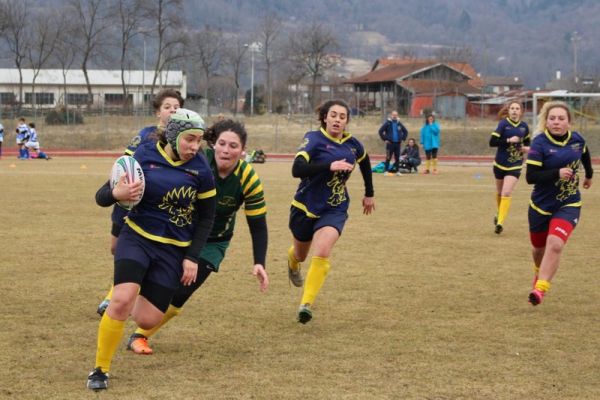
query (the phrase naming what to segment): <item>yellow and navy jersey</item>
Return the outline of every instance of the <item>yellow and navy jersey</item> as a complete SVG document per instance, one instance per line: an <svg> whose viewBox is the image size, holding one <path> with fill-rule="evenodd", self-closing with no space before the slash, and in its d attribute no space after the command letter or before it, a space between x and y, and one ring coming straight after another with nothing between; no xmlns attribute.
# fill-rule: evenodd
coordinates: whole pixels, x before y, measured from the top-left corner
<svg viewBox="0 0 600 400"><path fill-rule="evenodd" d="M523 156L521 149L522 145L530 145L530 135L528 125L522 121L515 122L508 117L500 121L495 131L491 134L493 138L498 138L498 146L495 157L494 166L504 170L519 170L522 168ZM507 139L516 136L520 138L520 143L506 143Z"/></svg>
<svg viewBox="0 0 600 400"><path fill-rule="evenodd" d="M350 176L351 172L326 170L313 176L302 178L291 205L303 210L309 217L317 218L328 211L341 212L347 212L349 200L346 183ZM335 161L342 160L355 165L364 159L367 154L362 144L348 132L344 132L339 139L330 136L322 127L321 130L306 133L296 156L305 158L307 162L319 164L330 164Z"/></svg>
<svg viewBox="0 0 600 400"><path fill-rule="evenodd" d="M147 143L138 147L133 156L141 165L145 178L145 189L142 201L129 212L126 223L140 235L154 241L170 244L181 247L186 247L190 245L194 231L194 224L195 204L196 200L214 197L216 193L213 176L206 158L200 153L192 159L187 161L173 161L158 143Z"/></svg>
<svg viewBox="0 0 600 400"><path fill-rule="evenodd" d="M217 194L217 199L216 214L212 230L209 236L209 240L213 241L222 240L230 240L233 235L236 218L236 213L244 204L244 211L247 218L265 218L267 210L262 184L258 176L252 166L243 160L239 160L237 166L230 175L223 178L219 177L213 149L207 149L205 153L215 178L215 183Z"/></svg>
<svg viewBox="0 0 600 400"><path fill-rule="evenodd" d="M136 149L141 145L147 143L156 143L158 139L158 126L155 125L142 128L131 140L124 152L127 155L133 155ZM111 215L111 219L114 225L122 226L122 225L129 211L118 204L115 204Z"/></svg>
<svg viewBox="0 0 600 400"><path fill-rule="evenodd" d="M581 201L578 172L580 168L582 155L588 151L584 138L578 133L569 131L563 141L557 141L547 130L542 134L537 135L531 145L526 164L540 167L544 170L554 170L567 167L573 169L574 173L571 179L557 179L553 181L535 184L531 197L530 204L535 210L543 214L550 214L562 207L566 206L577 207L581 206Z"/></svg>
<svg viewBox="0 0 600 400"><path fill-rule="evenodd" d="M158 138L158 131L159 127L155 125L142 128L137 135L132 138L129 144L125 150L125 155L132 155L139 146L146 143L153 143L157 142Z"/></svg>

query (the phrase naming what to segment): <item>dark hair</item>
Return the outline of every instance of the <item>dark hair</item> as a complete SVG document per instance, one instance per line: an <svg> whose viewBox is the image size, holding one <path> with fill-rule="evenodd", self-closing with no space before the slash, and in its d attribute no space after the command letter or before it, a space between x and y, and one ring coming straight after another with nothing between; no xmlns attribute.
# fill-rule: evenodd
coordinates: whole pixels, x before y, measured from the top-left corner
<svg viewBox="0 0 600 400"><path fill-rule="evenodd" d="M524 108L523 103L519 100L513 100L506 102L499 111L498 114L498 119L501 120L507 117L508 117L508 111L511 105L513 104L517 104L519 105L521 109L521 113L525 112L524 111Z"/></svg>
<svg viewBox="0 0 600 400"><path fill-rule="evenodd" d="M34 122L30 122L29 124L29 128L30 127L35 129L35 123Z"/></svg>
<svg viewBox="0 0 600 400"><path fill-rule="evenodd" d="M243 147L247 146L246 145L247 139L247 132L244 126L241 122L235 121L231 119L225 119L215 123L206 130L203 137L209 145L209 146L213 147L222 132L231 131L237 134Z"/></svg>
<svg viewBox="0 0 600 400"><path fill-rule="evenodd" d="M347 112L347 119L346 123L350 123L350 109L346 102L342 100L338 99L330 100L317 107L316 111L318 116L318 119L320 123L322 128L325 128L326 126L325 120L329 111L331 107L336 105L341 106L345 108Z"/></svg>
<svg viewBox="0 0 600 400"><path fill-rule="evenodd" d="M184 106L184 100L179 91L172 89L163 89L157 93L154 97L152 101L152 106L155 112L159 110L165 98L174 98L178 100L180 108Z"/></svg>
<svg viewBox="0 0 600 400"><path fill-rule="evenodd" d="M428 113L426 114L425 115L425 124L429 123L428 122L428 118L430 117L433 117L433 121L437 120L436 119L435 115L432 113Z"/></svg>

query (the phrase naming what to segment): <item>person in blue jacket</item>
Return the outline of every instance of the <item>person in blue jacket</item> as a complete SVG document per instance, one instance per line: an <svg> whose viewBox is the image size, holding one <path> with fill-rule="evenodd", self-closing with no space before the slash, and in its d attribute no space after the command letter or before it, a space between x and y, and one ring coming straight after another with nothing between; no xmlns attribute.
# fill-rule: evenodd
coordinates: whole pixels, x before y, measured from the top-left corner
<svg viewBox="0 0 600 400"><path fill-rule="evenodd" d="M424 125L421 129L420 140L421 145L422 145L426 155L426 166L423 174L429 174L431 171L434 175L438 173L437 166L437 157L440 144L440 126L435 120L435 116L432 114L427 114Z"/></svg>
<svg viewBox="0 0 600 400"><path fill-rule="evenodd" d="M391 175L389 171L389 164L393 155L394 157L394 164L393 171L396 171L399 176L400 174L398 171L400 158L401 142L405 141L408 135L408 131L398 118L398 111L392 111L389 118L383 123L378 132L380 137L386 143L386 152L384 176L388 176Z"/></svg>

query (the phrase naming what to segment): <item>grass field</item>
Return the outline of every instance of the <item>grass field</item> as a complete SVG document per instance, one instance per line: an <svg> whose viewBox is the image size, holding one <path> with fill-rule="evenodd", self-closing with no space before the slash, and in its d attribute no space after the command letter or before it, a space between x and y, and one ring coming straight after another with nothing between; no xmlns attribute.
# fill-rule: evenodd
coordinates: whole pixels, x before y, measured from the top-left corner
<svg viewBox="0 0 600 400"><path fill-rule="evenodd" d="M183 313L153 338L154 356L138 357L120 348L113 363L109 391L96 395L85 388L86 373L93 367L98 318L94 310L111 282L112 262L109 252L109 210L96 207L93 194L108 176L111 158L56 158L51 161L0 160L2 239L0 243L0 361L0 398L5 399L421 399L600 399L598 308L600 301L597 273L599 254L596 225L600 215L600 184L585 192L582 219L566 248L554 286L542 305L534 308L527 303L532 273L526 214L530 186L519 182L503 235L493 234L494 188L490 165L441 165L441 175L375 176L376 212L370 216L361 215L362 182L357 171L350 181L351 216L332 257L332 269L314 308L314 320L304 326L294 321L301 292L287 282L285 255L291 239L287 226L289 203L298 181L291 178L289 162L271 162L255 166L264 183L269 209L270 240L267 266L272 286L262 295L251 273L251 246L242 214L231 249L219 273L212 276L186 306Z"/></svg>

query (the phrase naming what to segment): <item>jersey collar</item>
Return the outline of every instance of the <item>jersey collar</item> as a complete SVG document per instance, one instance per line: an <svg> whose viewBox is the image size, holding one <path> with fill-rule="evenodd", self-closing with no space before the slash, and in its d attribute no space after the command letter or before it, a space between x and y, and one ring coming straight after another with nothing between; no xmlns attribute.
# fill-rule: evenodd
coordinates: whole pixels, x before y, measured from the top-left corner
<svg viewBox="0 0 600 400"><path fill-rule="evenodd" d="M349 139L351 138L351 134L346 131L342 131L342 137L338 139L328 134L328 132L322 127L321 126L320 131L325 137L334 142L339 144L343 143Z"/></svg>
<svg viewBox="0 0 600 400"><path fill-rule="evenodd" d="M170 158L170 157L160 145L160 142L157 142L156 145L158 151L165 160L170 164L174 166L178 166L182 165L188 161L178 160L176 161Z"/></svg>
<svg viewBox="0 0 600 400"><path fill-rule="evenodd" d="M517 127L521 122L522 121L513 121L510 117L506 117L506 119L513 127Z"/></svg>
<svg viewBox="0 0 600 400"><path fill-rule="evenodd" d="M549 129L545 129L545 134L548 139L549 140L554 144L563 147L568 143L571 138L572 134L570 130L567 131L567 133L566 138L562 141L560 141L556 140L548 130Z"/></svg>

